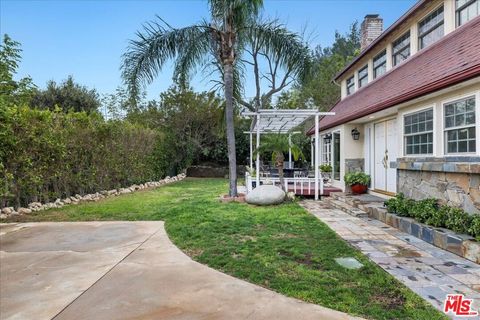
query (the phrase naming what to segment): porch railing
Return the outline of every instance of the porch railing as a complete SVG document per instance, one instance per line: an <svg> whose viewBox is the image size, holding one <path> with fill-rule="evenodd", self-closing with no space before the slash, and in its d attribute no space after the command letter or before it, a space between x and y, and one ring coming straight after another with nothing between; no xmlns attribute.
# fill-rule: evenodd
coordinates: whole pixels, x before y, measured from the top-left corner
<svg viewBox="0 0 480 320"><path fill-rule="evenodd" d="M284 177L284 187L287 192L293 192L298 195L315 195L315 178L305 177ZM256 186L256 177L252 177L247 171L245 177L245 182L247 190L247 193L253 190ZM275 185L280 187L280 179L277 177L264 177L260 176L260 184L268 184ZM324 186L323 179L321 176L319 180L318 190L318 194L323 196Z"/></svg>

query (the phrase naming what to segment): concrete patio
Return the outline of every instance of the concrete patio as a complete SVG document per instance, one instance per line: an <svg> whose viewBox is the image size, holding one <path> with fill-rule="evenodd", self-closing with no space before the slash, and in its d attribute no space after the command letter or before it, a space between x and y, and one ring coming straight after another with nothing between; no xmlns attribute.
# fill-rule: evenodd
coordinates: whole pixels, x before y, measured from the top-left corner
<svg viewBox="0 0 480 320"><path fill-rule="evenodd" d="M0 319L221 319L353 319L346 314L290 298L224 274L193 261L169 241L162 222L78 222L74 223L33 223L0 225Z"/></svg>

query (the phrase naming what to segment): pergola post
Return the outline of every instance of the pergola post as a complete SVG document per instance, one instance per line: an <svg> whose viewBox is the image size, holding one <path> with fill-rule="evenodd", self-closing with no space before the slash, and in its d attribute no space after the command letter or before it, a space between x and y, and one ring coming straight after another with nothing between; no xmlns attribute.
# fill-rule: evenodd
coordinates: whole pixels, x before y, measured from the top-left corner
<svg viewBox="0 0 480 320"><path fill-rule="evenodd" d="M314 138L312 137L310 137L311 151L311 167L314 167Z"/></svg>
<svg viewBox="0 0 480 320"><path fill-rule="evenodd" d="M293 168L292 167L292 159L291 144L291 135L290 132L288 136L289 148L289 169Z"/></svg>
<svg viewBox="0 0 480 320"><path fill-rule="evenodd" d="M250 141L250 169L253 169L253 135L251 131L249 135Z"/></svg>
<svg viewBox="0 0 480 320"><path fill-rule="evenodd" d="M319 200L319 115L317 115L319 114L315 115L315 200Z"/></svg>
<svg viewBox="0 0 480 320"><path fill-rule="evenodd" d="M257 129L256 136L256 147L257 151L256 158L256 187L259 187L260 185L260 156L258 150L258 149L260 145L260 114L258 113L256 118L257 122L256 129Z"/></svg>

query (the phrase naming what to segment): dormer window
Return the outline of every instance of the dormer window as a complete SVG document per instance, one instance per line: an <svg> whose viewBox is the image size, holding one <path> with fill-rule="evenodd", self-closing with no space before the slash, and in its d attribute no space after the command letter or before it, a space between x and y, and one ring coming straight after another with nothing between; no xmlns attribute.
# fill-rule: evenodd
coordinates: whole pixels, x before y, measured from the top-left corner
<svg viewBox="0 0 480 320"><path fill-rule="evenodd" d="M462 25L480 14L480 0L456 0L456 19L457 27Z"/></svg>
<svg viewBox="0 0 480 320"><path fill-rule="evenodd" d="M348 79L347 79L346 83L347 89L347 95L354 93L355 89L354 76L353 76Z"/></svg>
<svg viewBox="0 0 480 320"><path fill-rule="evenodd" d="M419 38L419 48L422 49L432 44L441 38L444 34L444 10L443 5L430 14L424 19L420 22L418 26Z"/></svg>
<svg viewBox="0 0 480 320"><path fill-rule="evenodd" d="M373 59L373 69L374 77L375 79L380 76L386 73L386 50L384 50Z"/></svg>
<svg viewBox="0 0 480 320"><path fill-rule="evenodd" d="M358 71L358 88L360 88L368 84L368 64Z"/></svg>
<svg viewBox="0 0 480 320"><path fill-rule="evenodd" d="M395 66L407 59L410 55L410 32L407 32L407 33L400 37L400 38L393 42L392 47L392 58L393 66Z"/></svg>

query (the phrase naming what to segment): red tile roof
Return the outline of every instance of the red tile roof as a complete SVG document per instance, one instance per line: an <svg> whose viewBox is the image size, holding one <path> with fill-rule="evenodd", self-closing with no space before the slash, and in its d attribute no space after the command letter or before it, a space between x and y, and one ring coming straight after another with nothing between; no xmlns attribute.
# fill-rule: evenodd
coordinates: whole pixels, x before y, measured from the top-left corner
<svg viewBox="0 0 480 320"><path fill-rule="evenodd" d="M392 69L383 76L373 81L355 93L338 102L330 110L337 115L323 117L320 121L320 129L324 130L368 115L442 89L475 77L480 76L480 17L477 17L463 26L450 33L434 44L416 54L402 64ZM310 128L308 134L314 134L314 128Z"/></svg>

